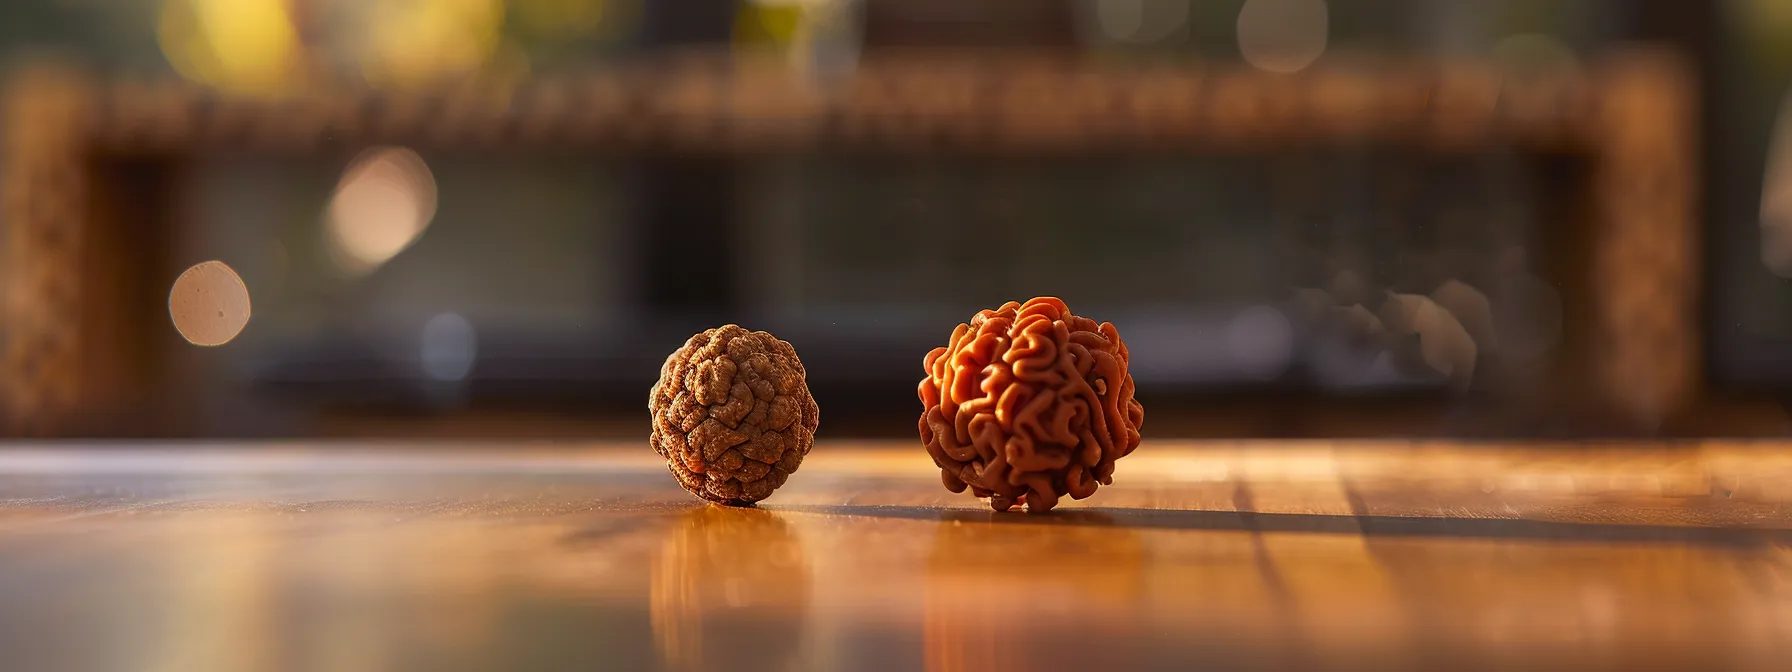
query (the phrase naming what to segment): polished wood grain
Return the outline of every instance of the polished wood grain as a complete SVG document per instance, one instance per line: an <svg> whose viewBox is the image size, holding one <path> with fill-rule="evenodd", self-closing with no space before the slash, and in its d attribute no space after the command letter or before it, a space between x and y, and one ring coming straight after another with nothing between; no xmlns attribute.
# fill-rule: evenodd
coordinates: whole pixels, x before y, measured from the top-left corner
<svg viewBox="0 0 1792 672"><path fill-rule="evenodd" d="M822 442L786 487L757 509L710 507L683 493L643 444L14 445L0 453L0 638L8 669L154 670L781 669L875 670L1143 669L1785 669L1792 640L1792 445L1727 443L1566 445L1287 442L1147 444L1120 464L1116 485L1046 516L991 513L973 498L947 493L919 445Z"/></svg>

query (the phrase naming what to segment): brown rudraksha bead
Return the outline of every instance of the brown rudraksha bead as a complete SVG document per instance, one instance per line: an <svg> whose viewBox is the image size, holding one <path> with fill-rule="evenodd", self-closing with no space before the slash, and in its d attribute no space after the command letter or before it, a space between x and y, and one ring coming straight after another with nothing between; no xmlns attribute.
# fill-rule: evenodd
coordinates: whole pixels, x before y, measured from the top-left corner
<svg viewBox="0 0 1792 672"><path fill-rule="evenodd" d="M750 331L732 324L698 333L667 358L649 401L654 423L650 440L682 487L706 501L745 506L766 498L793 473L812 446L819 418L818 408L808 388L804 368L791 345L765 332Z"/></svg>
<svg viewBox="0 0 1792 672"><path fill-rule="evenodd" d="M1134 397L1128 350L1113 325L1073 315L1061 299L1042 297L981 312L954 330L948 346L932 350L925 359L927 374L917 390L924 409L918 424L921 439L941 472L944 485L954 493L969 488L1000 512L1023 503L1029 512L1050 511L1064 494L1080 500L1111 483L1116 461L1138 447L1144 409Z"/></svg>

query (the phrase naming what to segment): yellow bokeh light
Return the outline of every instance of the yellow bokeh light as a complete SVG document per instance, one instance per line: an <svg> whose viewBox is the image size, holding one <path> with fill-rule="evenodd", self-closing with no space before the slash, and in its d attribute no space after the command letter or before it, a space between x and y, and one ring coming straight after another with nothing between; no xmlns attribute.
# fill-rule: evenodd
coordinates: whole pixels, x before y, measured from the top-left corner
<svg viewBox="0 0 1792 672"><path fill-rule="evenodd" d="M487 63L497 49L504 20L503 0L389 0L375 5L368 18L368 39L362 64L363 74L372 84L401 87L427 84L446 77L471 73Z"/></svg>
<svg viewBox="0 0 1792 672"><path fill-rule="evenodd" d="M843 4L837 0L751 0L737 8L733 39L736 46L752 48L774 47L779 48L801 48L814 40L822 22L838 18L838 14L844 10Z"/></svg>
<svg viewBox="0 0 1792 672"><path fill-rule="evenodd" d="M285 0L165 0L157 24L158 41L165 56L178 73L191 80L224 89L246 93L273 92L289 85L300 72L302 46Z"/></svg>
<svg viewBox="0 0 1792 672"><path fill-rule="evenodd" d="M584 35L595 31L604 20L609 3L605 0L511 0L513 12L520 24L534 34L553 37L563 37Z"/></svg>
<svg viewBox="0 0 1792 672"><path fill-rule="evenodd" d="M1738 23L1756 30L1773 31L1781 31L1792 28L1792 4L1779 0L1744 0L1733 4L1737 5L1737 14L1745 18Z"/></svg>

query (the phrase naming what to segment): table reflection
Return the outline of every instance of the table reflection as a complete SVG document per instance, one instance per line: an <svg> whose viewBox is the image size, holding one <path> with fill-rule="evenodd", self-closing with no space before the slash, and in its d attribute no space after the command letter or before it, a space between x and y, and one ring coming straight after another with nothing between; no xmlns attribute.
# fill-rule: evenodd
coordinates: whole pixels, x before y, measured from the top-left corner
<svg viewBox="0 0 1792 672"><path fill-rule="evenodd" d="M1120 645L1136 624L1144 577L1145 548L1137 532L1095 512L1066 511L1057 513L1050 524L1014 522L1003 514L980 512L949 515L938 525L926 567L923 623L926 669L940 672L1075 668L1116 670L1129 664L1129 647Z"/></svg>
<svg viewBox="0 0 1792 672"><path fill-rule="evenodd" d="M786 669L799 652L808 609L810 570L802 540L778 514L760 509L708 506L681 515L654 558L651 572L650 609L654 637L666 667L674 670L727 669L737 670Z"/></svg>

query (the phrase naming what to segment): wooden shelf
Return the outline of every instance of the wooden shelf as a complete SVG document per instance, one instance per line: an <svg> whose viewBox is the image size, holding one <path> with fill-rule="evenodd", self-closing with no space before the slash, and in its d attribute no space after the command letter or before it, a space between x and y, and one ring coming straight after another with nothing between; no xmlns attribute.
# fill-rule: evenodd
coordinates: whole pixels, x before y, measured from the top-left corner
<svg viewBox="0 0 1792 672"><path fill-rule="evenodd" d="M118 322L111 301L142 280L129 270L165 231L145 232L130 203L97 203L95 194L122 198L93 167L114 158L169 162L213 152L306 156L393 143L471 152L524 151L727 153L833 152L910 153L1274 152L1316 145L1387 142L1439 153L1491 149L1586 158L1571 217L1560 222L1580 244L1572 284L1586 299L1583 371L1592 405L1630 416L1645 433L1699 394L1702 368L1694 81L1686 65L1674 53L1642 48L1609 54L1581 72L1505 73L1489 64L1346 59L1292 77L1206 63L1136 65L1081 62L1059 56L934 51L881 52L849 77L829 81L799 74L779 63L702 53L620 65L587 76L403 94L322 88L275 98L237 97L180 83L108 81L54 66L16 72L6 100L0 215L9 254L0 272L10 300L0 326L0 412L8 434L77 432L103 405L144 393L144 361L102 362L95 353L128 352L142 325Z"/></svg>

